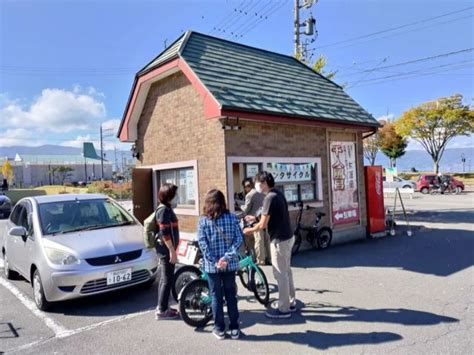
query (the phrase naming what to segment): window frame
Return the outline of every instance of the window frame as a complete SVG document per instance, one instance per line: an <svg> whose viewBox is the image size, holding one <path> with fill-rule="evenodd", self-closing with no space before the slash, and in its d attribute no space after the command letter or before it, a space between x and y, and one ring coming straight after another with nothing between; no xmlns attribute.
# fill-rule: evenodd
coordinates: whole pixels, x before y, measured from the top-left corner
<svg viewBox="0 0 474 355"><path fill-rule="evenodd" d="M298 193L300 197L300 185L304 185L312 183L315 187L315 192L317 199L303 201L308 205L315 207L324 207L324 196L322 182L322 161L321 157L254 157L232 156L227 156L227 193L228 205L231 210L234 211L234 194L233 187L234 183L233 174L233 164L252 164L259 164L260 167L265 170L268 163L299 164L314 163L316 166L315 176L316 180L315 182L309 181L290 182L289 184L298 184ZM289 202L289 211L297 208L298 207L293 207L291 202ZM276 187L284 186L286 183L279 183L275 182Z"/></svg>
<svg viewBox="0 0 474 355"><path fill-rule="evenodd" d="M178 207L174 209L175 213L179 215L199 216L200 207L199 194L199 181L198 177L199 177L198 165L197 160L192 160L188 161L184 161L147 166L143 166L143 168L151 168L153 172L152 185L153 183L153 204L155 209L158 205L158 203L159 179L158 181L160 171L169 170L175 170L187 168L192 168L194 172L194 185L195 203L194 207Z"/></svg>

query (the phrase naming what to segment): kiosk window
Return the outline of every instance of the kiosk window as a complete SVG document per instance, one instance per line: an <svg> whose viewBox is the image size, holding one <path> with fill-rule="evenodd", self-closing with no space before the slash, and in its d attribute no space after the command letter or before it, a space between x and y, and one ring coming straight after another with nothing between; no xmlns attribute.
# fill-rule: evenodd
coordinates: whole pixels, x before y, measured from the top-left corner
<svg viewBox="0 0 474 355"><path fill-rule="evenodd" d="M178 204L179 207L195 207L196 199L195 195L194 176L195 173L194 168L180 168L178 169L163 170L159 171L159 186L165 183L170 183L175 184L178 188L179 201Z"/></svg>

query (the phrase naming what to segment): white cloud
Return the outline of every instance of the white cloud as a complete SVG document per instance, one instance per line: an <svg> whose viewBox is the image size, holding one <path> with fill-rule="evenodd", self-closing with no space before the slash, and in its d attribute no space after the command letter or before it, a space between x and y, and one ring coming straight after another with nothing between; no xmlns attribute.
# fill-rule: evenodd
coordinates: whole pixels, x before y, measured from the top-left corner
<svg viewBox="0 0 474 355"><path fill-rule="evenodd" d="M103 130L109 130L114 133L115 136L117 132L121 122L121 120L117 119L111 119L113 120L109 120L102 123L102 126Z"/></svg>
<svg viewBox="0 0 474 355"><path fill-rule="evenodd" d="M42 140L37 140L34 136L32 131L21 128L15 129L8 129L0 135L0 146L14 146L18 145L23 146L39 146L47 143Z"/></svg>
<svg viewBox="0 0 474 355"><path fill-rule="evenodd" d="M96 139L91 139L91 134L83 135L78 135L75 139L62 142L60 145L65 146L78 148L82 148L84 142L92 142L98 154L100 155L100 140ZM122 150L126 151L131 149L131 144L127 143L122 143L117 140L117 141L104 140L103 145L104 143L104 150L114 150L115 147L118 150Z"/></svg>
<svg viewBox="0 0 474 355"><path fill-rule="evenodd" d="M78 148L82 148L84 142L93 142L91 139L91 135L90 134L86 134L88 135L82 136L80 135L76 137L76 139L64 141L65 142L60 143L61 146L64 146ZM100 147L100 143L99 145L94 142L96 144L93 144L97 147Z"/></svg>
<svg viewBox="0 0 474 355"><path fill-rule="evenodd" d="M59 89L44 89L39 97L28 107L24 107L17 101L10 101L3 105L0 110L0 114L7 127L16 128L20 127L27 128L33 128L43 131L49 131L61 133L70 132L76 130L84 130L88 129L91 123L103 120L106 116L106 110L98 92L93 88L88 88L85 93L78 85L71 91Z"/></svg>

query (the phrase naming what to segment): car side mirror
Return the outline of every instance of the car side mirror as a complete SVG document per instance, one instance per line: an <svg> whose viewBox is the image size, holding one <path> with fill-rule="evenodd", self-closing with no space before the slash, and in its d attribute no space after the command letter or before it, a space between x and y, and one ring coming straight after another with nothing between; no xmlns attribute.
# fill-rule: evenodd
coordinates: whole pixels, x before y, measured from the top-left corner
<svg viewBox="0 0 474 355"><path fill-rule="evenodd" d="M22 237L22 239L26 240L27 236L27 230L22 226L18 226L10 229L8 233L10 235L18 237Z"/></svg>

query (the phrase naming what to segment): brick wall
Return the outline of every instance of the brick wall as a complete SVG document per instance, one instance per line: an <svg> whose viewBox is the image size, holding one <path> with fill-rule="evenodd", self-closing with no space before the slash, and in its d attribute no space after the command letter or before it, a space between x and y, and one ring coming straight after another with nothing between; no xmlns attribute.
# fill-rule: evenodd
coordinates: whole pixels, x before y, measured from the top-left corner
<svg viewBox="0 0 474 355"><path fill-rule="evenodd" d="M329 224L329 198L328 191L327 156L326 129L318 127L265 123L246 121L240 121L241 131L226 131L225 147L227 156L277 157L321 157L323 205L325 206L322 210L328 215L322 220L323 224ZM313 213L305 212L303 220L304 223L311 223L314 217ZM290 213L293 221L296 217L296 212Z"/></svg>
<svg viewBox="0 0 474 355"><path fill-rule="evenodd" d="M202 209L205 192L212 187L218 187L227 197L226 156L238 156L267 157L271 156L292 157L321 157L321 162L324 211L329 217L330 211L330 191L328 171L328 146L327 135L334 140L348 140L357 142L361 216L363 226L366 222L365 195L363 169L363 158L361 134L348 131L335 131L327 132L325 127L317 127L240 121L241 131L223 131L219 120L206 120L203 115L204 109L202 97L195 90L183 74L177 73L153 85L150 89L138 126L138 135L137 148L142 154L141 160L136 166L146 166L192 160L198 160L198 185L196 193L200 201L200 209ZM185 232L195 232L198 216L179 216L181 230ZM305 213L305 222L309 224L309 219L314 217L309 213ZM329 224L329 218L325 217L322 224Z"/></svg>
<svg viewBox="0 0 474 355"><path fill-rule="evenodd" d="M245 121L240 121L241 131L225 131L225 149L227 156L237 156L268 157L274 156L285 157L321 157L321 168L324 211L327 216L323 219L322 224L329 224L330 206L330 192L328 163L328 142L326 135L327 133L329 140L355 141L358 153L357 166L360 195L361 219L362 225L366 225L365 193L363 167L362 134L344 130L326 132L326 128L281 124L264 123ZM311 223L315 215L305 212L304 217L304 223ZM296 212L292 212L292 219L294 219ZM351 227L348 225L337 228Z"/></svg>
<svg viewBox="0 0 474 355"><path fill-rule="evenodd" d="M226 178L224 146L224 137L221 125L218 120L206 120L203 113L204 109L202 97L192 86L182 73L177 73L153 85L150 89L138 126L138 136L137 147L139 151L143 152L141 160L136 167L192 160L198 160L198 185L196 193L200 200L200 209L202 209L205 192L212 187L217 187L226 194ZM198 220L198 216L179 216L180 230L186 232L195 232Z"/></svg>

